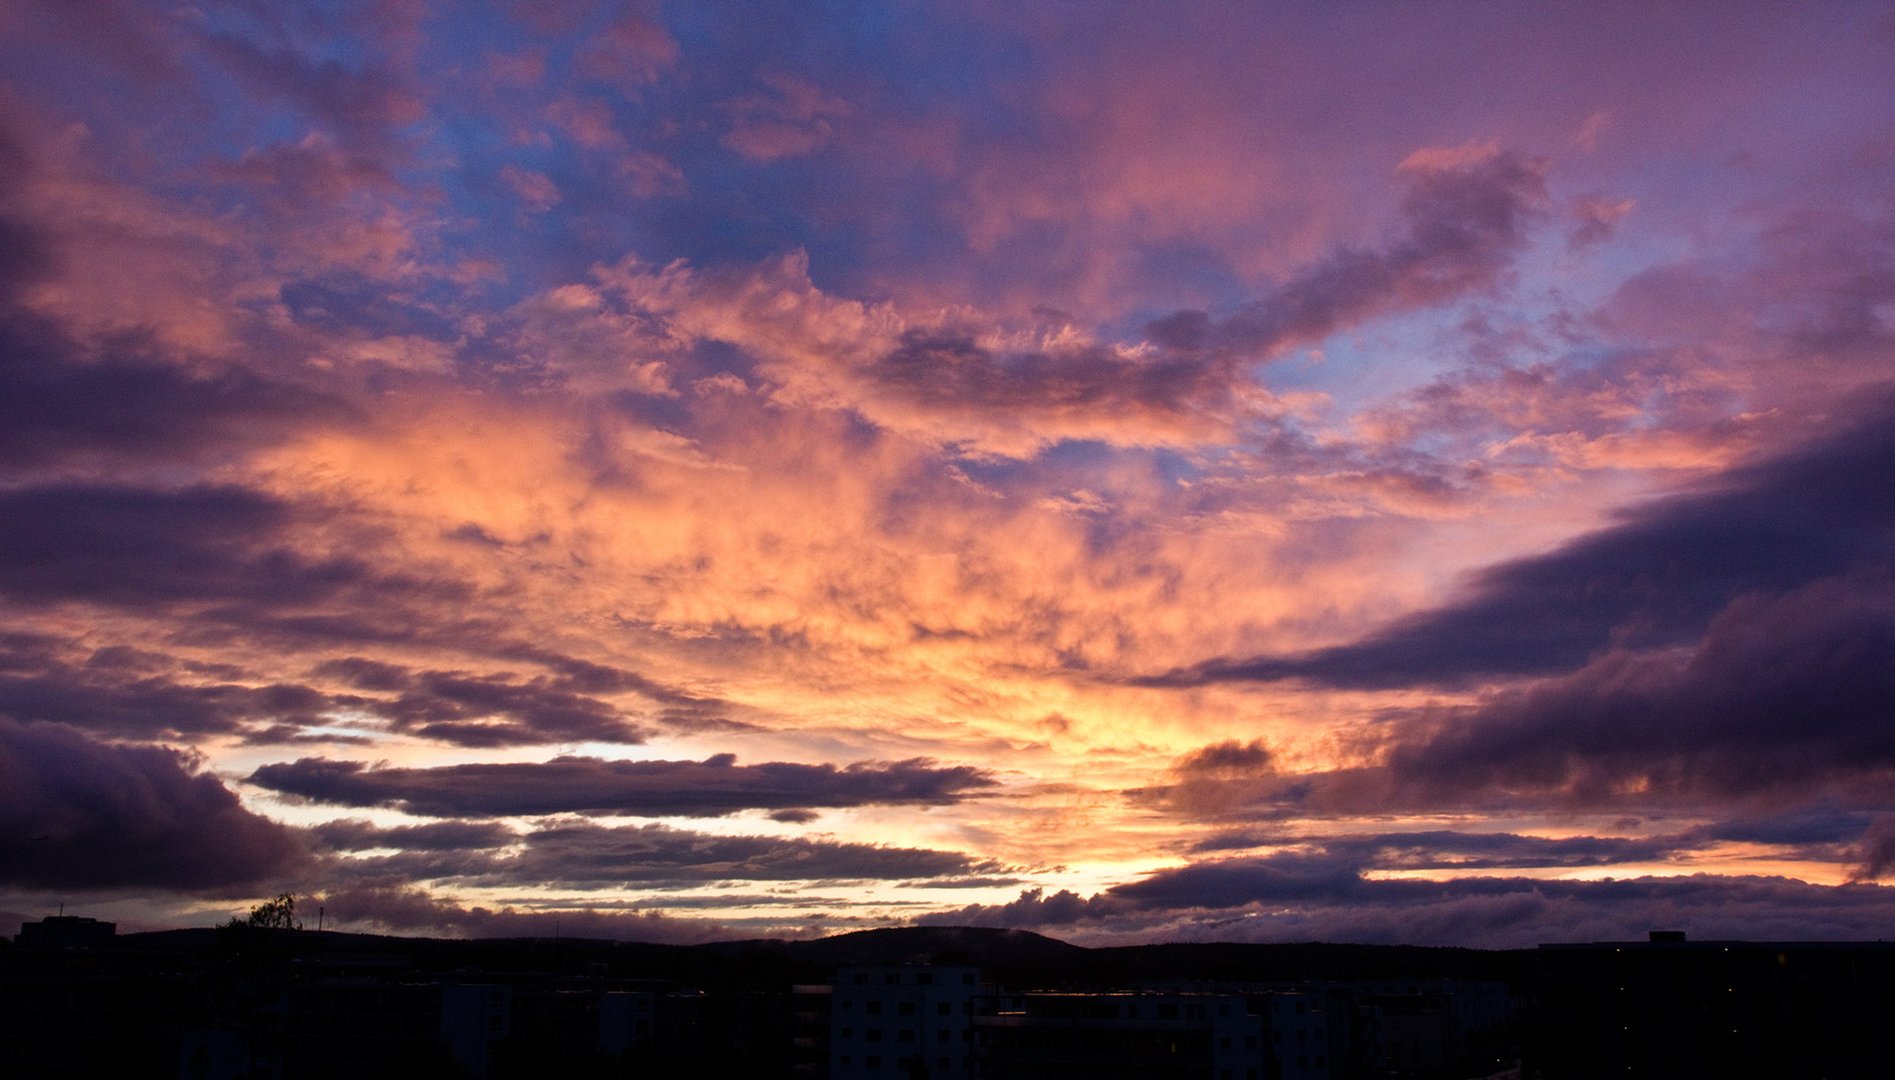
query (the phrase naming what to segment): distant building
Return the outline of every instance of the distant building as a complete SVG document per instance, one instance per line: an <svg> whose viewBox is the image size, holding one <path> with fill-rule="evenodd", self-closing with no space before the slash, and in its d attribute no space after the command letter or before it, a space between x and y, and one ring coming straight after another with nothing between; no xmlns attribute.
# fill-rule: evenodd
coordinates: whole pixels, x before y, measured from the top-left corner
<svg viewBox="0 0 1895 1080"><path fill-rule="evenodd" d="M832 1080L965 1080L974 1076L972 1020L982 989L978 970L972 967L920 965L839 968L830 997L830 1046L829 1075Z"/></svg>
<svg viewBox="0 0 1895 1080"><path fill-rule="evenodd" d="M829 1076L831 1049L834 986L830 984L804 984L792 986L791 1023L791 1072L794 1077L818 1080Z"/></svg>
<svg viewBox="0 0 1895 1080"><path fill-rule="evenodd" d="M1888 1017L1895 1014L1895 944L1687 941L1677 932L1658 932L1649 941L1540 946L1533 1012L1524 1048L1523 1073L1531 1080L1590 1080L1597 1077L1711 1076L1733 1080L1895 1077L1895 1041L1887 1036Z"/></svg>
<svg viewBox="0 0 1895 1080"><path fill-rule="evenodd" d="M1271 1080L1331 1080L1337 1062L1347 1053L1346 1045L1339 1045L1347 1033L1331 1030L1330 1015L1322 995L1294 990L1248 995L1249 1006L1261 1020L1263 1044L1269 1066L1263 1074Z"/></svg>
<svg viewBox="0 0 1895 1080"><path fill-rule="evenodd" d="M39 921L24 923L15 938L15 943L24 948L49 949L70 949L94 947L111 941L116 935L116 924L80 916L55 915Z"/></svg>
<svg viewBox="0 0 1895 1080"><path fill-rule="evenodd" d="M1250 1012L1245 997L1233 994L1103 992L1099 993L1030 993L999 998L997 1011L973 1018L983 1077L998 1080L1098 1080L1190 1077L1205 1080L1267 1080L1263 1021Z"/></svg>

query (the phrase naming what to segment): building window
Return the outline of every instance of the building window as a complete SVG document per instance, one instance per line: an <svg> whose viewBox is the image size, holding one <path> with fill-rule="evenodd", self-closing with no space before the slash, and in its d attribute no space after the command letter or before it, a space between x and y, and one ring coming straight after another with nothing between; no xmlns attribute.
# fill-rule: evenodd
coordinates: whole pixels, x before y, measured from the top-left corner
<svg viewBox="0 0 1895 1080"><path fill-rule="evenodd" d="M943 1001L937 1004L937 1014L943 1016L951 1015L951 1003Z"/></svg>
<svg viewBox="0 0 1895 1080"><path fill-rule="evenodd" d="M911 1016L915 1014L916 1010L916 1004L912 1001L903 1001L898 1004L898 1011L900 1015L907 1016Z"/></svg>
<svg viewBox="0 0 1895 1080"><path fill-rule="evenodd" d="M872 1015L879 1015L882 1011L882 1003L879 1001L869 1001L866 1006L866 1011Z"/></svg>

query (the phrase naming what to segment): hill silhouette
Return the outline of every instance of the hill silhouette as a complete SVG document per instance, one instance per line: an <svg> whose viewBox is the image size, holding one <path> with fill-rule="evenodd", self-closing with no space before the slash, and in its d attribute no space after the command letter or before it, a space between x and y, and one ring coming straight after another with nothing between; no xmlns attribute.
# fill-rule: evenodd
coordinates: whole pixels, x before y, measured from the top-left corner
<svg viewBox="0 0 1895 1080"><path fill-rule="evenodd" d="M765 987L825 981L837 967L921 963L978 966L987 978L1014 986L1061 987L1120 986L1140 982L1208 980L1262 982L1321 979L1332 980L1458 978L1516 981L1529 967L1532 950L1493 951L1461 948L1317 943L1172 943L1090 948L1024 930L932 926L869 929L813 939L759 939L676 945L575 938L440 939L308 931L267 931L276 950L310 961L401 963L423 970L583 972L721 987ZM209 952L228 946L230 935L216 929L188 929L122 935L114 949L168 952Z"/></svg>

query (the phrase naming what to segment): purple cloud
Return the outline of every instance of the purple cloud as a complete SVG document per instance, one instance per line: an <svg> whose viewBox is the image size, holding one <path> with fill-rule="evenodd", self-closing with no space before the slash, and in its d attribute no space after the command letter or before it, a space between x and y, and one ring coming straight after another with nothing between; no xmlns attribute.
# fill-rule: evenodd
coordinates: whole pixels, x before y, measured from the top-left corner
<svg viewBox="0 0 1895 1080"><path fill-rule="evenodd" d="M216 778L197 771L193 758L165 747L104 744L62 725L20 723L0 717L0 880L9 885L53 889L153 889L227 895L247 889L262 891L300 871L308 860L294 831L249 811Z"/></svg>
<svg viewBox="0 0 1895 1080"><path fill-rule="evenodd" d="M1752 593L1790 590L1827 578L1856 573L1859 587L1877 595L1888 589L1881 577L1895 566L1895 424L1885 400L1867 407L1844 429L1785 455L1732 470L1695 491L1664 498L1626 512L1624 522L1574 540L1549 553L1500 565L1475 574L1456 601L1406 617L1358 641L1299 654L1213 660L1142 681L1149 685L1195 685L1214 682L1300 680L1327 686L1377 688L1462 682L1486 677L1542 674L1575 668L1609 648L1672 646L1692 641L1729 604Z"/></svg>
<svg viewBox="0 0 1895 1080"><path fill-rule="evenodd" d="M651 816L719 816L745 809L798 809L891 804L949 804L997 785L986 771L968 766L937 766L924 759L890 762L859 762L844 767L777 762L739 766L731 754L722 754L700 761L618 761L566 756L540 763L475 764L421 768L373 767L360 762L311 758L260 767L249 779L254 784L313 801L355 806L392 806L412 813L446 817L549 814L583 812Z"/></svg>

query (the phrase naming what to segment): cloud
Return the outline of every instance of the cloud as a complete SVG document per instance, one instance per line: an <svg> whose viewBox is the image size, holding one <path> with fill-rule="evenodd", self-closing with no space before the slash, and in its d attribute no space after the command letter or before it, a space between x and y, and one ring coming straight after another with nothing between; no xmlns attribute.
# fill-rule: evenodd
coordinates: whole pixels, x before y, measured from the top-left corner
<svg viewBox="0 0 1895 1080"><path fill-rule="evenodd" d="M1544 197L1543 166L1492 146L1469 146L1450 151L1426 150L1409 155L1399 170L1410 186L1401 206L1406 232L1378 250L1345 249L1290 278L1263 298L1227 317L1218 320L1199 310L1182 310L1155 321L1147 328L1153 340L1177 352L1268 356L1286 347L1316 341L1348 325L1385 314L1435 304L1494 283L1524 241L1526 223Z"/></svg>
<svg viewBox="0 0 1895 1080"><path fill-rule="evenodd" d="M952 852L796 837L712 835L658 825L610 827L575 821L557 821L518 837L519 851L506 855L426 850L419 858L400 856L368 860L362 871L370 876L392 872L411 880L435 880L488 887L544 887L589 890L624 888L683 888L725 881L925 880L954 878L1003 869L996 863Z"/></svg>
<svg viewBox="0 0 1895 1080"><path fill-rule="evenodd" d="M1830 579L1781 596L1740 598L1715 618L1695 650L1610 654L1572 674L1494 697L1482 705L1397 734L1386 752L1385 767L1399 793L1426 801L1477 798L1485 791L1504 791L1523 799L1552 796L1592 803L1621 799L1781 799L1820 790L1831 781L1895 776L1895 738L1886 720L1895 713L1895 673L1885 661L1895 653L1895 580L1876 577Z"/></svg>
<svg viewBox="0 0 1895 1080"><path fill-rule="evenodd" d="M588 36L576 57L577 69L588 78L613 86L629 94L654 81L678 60L679 44L670 36L656 16L655 5L641 3L621 12L601 30Z"/></svg>
<svg viewBox="0 0 1895 1080"><path fill-rule="evenodd" d="M207 375L192 374L161 358L134 339L120 339L99 352L82 348L48 321L0 307L0 463L16 469L65 466L134 468L159 462L186 463L221 460L250 449L280 443L306 427L354 423L357 411L337 396L262 377L238 367Z"/></svg>
<svg viewBox="0 0 1895 1080"><path fill-rule="evenodd" d="M1631 199L1614 200L1601 195L1591 195L1576 200L1571 207L1573 222L1568 233L1568 246L1574 248L1583 248L1604 242L1612 237L1622 222L1635 209L1636 201Z"/></svg>
<svg viewBox="0 0 1895 1080"><path fill-rule="evenodd" d="M647 731L626 720L616 706L597 698L570 692L543 678L520 682L503 675L460 672L424 672L417 677L412 687L391 700L377 701L369 708L390 720L396 729L458 745L493 746L589 740L629 743L644 741Z"/></svg>
<svg viewBox="0 0 1895 1080"><path fill-rule="evenodd" d="M1273 772L1273 755L1260 738L1243 743L1232 739L1205 746L1180 758L1174 766L1176 772L1189 776L1201 775L1216 776L1245 776Z"/></svg>
<svg viewBox="0 0 1895 1080"><path fill-rule="evenodd" d="M1694 646L1609 651L1570 674L1488 693L1473 704L1395 708L1353 736L1363 762L1335 768L1237 778L1192 778L1127 791L1133 801L1190 814L1378 813L1405 810L1520 811L1610 806L1745 808L1726 828L1732 839L1807 832L1811 843L1862 823L1851 816L1780 817L1813 801L1838 798L1849 811L1886 805L1880 793L1895 776L1895 742L1886 720L1895 713L1895 677L1885 659L1895 653L1895 578L1878 573L1821 580L1791 593L1743 595L1714 617Z"/></svg>
<svg viewBox="0 0 1895 1080"><path fill-rule="evenodd" d="M1889 876L1895 869L1895 818L1882 818L1869 829L1857 854L1860 864L1853 868L1851 875L1852 881L1873 881Z"/></svg>
<svg viewBox="0 0 1895 1080"><path fill-rule="evenodd" d="M332 697L306 685L284 682L243 683L193 673L175 659L120 646L90 649L40 635L0 633L0 716L20 721L58 722L96 734L145 739L190 738L283 725L291 728L323 724L330 711L351 706L356 699Z"/></svg>
<svg viewBox="0 0 1895 1080"><path fill-rule="evenodd" d="M835 122L847 116L851 110L846 101L826 94L809 81L782 72L759 76L770 92L747 95L726 103L732 115L731 126L720 141L750 160L765 161L809 153L832 137Z"/></svg>
<svg viewBox="0 0 1895 1080"><path fill-rule="evenodd" d="M1375 870L1474 870L1608 866L1624 863L1661 861L1693 850L1705 842L1704 834L1690 833L1664 837L1534 836L1513 833L1440 830L1309 836L1278 830L1242 830L1211 835L1191 847L1198 853L1242 848L1271 847L1315 850L1343 860L1346 865Z"/></svg>
<svg viewBox="0 0 1895 1080"><path fill-rule="evenodd" d="M1233 739L1199 748L1175 760L1170 768L1167 782L1128 790L1125 794L1131 801L1196 816L1213 816L1233 810L1252 809L1257 804L1282 793L1284 782L1276 767L1275 756L1260 738L1241 743Z"/></svg>
<svg viewBox="0 0 1895 1080"><path fill-rule="evenodd" d="M674 265L654 274L629 262L599 272L602 285L634 306L667 319L673 331L738 345L753 351L781 386L778 397L801 404L845 404L890 429L994 454L1029 457L1062 440L1099 440L1132 447L1234 442L1248 428L1292 415L1301 400L1272 393L1251 375L1250 364L1376 317L1439 303L1493 283L1524 240L1526 224L1543 196L1540 167L1509 152L1482 148L1441 158L1415 157L1399 170L1407 185L1402 232L1379 249L1345 249L1293 275L1257 301L1221 320L1197 310L1175 312L1147 326L1149 341L1126 345L1100 341L1062 323L1033 332L1002 332L949 317L906 317L889 305L870 306L831 298L813 284L803 252L760 267L751 274L705 273Z"/></svg>
<svg viewBox="0 0 1895 1080"><path fill-rule="evenodd" d="M353 68L332 57L319 59L288 43L270 47L231 34L209 33L201 41L207 53L222 62L229 71L257 91L290 103L367 159L394 159L399 155L400 129L427 116L427 104L394 67L377 60Z"/></svg>
<svg viewBox="0 0 1895 1080"><path fill-rule="evenodd" d="M156 889L229 895L231 891L270 883L298 872L307 860L295 832L245 809L233 793L210 775L197 772L194 758L164 747L102 744L63 724L21 724L0 717L0 880L15 886L64 889Z"/></svg>
<svg viewBox="0 0 1895 1080"><path fill-rule="evenodd" d="M504 824L488 821L445 821L414 825L381 827L363 819L341 819L313 826L310 831L326 846L337 851L358 851L380 848L430 852L481 850L504 847L518 840L519 834Z"/></svg>
<svg viewBox="0 0 1895 1080"><path fill-rule="evenodd" d="M1861 884L1821 886L1778 877L1703 874L1594 880L1464 877L1447 880L1363 878L1343 859L1322 854L1219 861L1167 870L1087 898L1066 890L1050 895L1032 889L1004 905L973 905L916 919L927 924L999 926L1042 930L1079 943L1110 944L1150 940L1323 941L1526 948L1542 943L1642 939L1651 927L1681 928L1698 938L1768 940L1870 940L1895 910L1895 888Z"/></svg>
<svg viewBox="0 0 1895 1080"><path fill-rule="evenodd" d="M881 399L928 410L988 448L1004 453L1020 453L996 436L979 433L977 418L1011 414L1048 442L1057 437L1100 438L1133 445L1232 440L1241 426L1283 416L1292 408L1251 380L1245 365L1369 319L1443 301L1493 283L1524 240L1525 223L1544 194L1540 168L1511 153L1484 148L1446 160L1412 157L1400 170L1410 186L1403 207L1405 232L1381 249L1341 251L1285 280L1261 299L1220 320L1198 310L1179 311L1153 322L1145 329L1156 350L1131 350L1094 343L1062 341L1037 350L993 348L966 334L914 328L904 332L897 346L860 371Z"/></svg>
<svg viewBox="0 0 1895 1080"><path fill-rule="evenodd" d="M173 490L102 484L49 484L0 492L0 593L35 602L75 600L139 607L186 601L244 601L284 608L361 591L423 591L441 594L441 585L382 574L360 557L303 555L289 545L298 510L287 502L256 490L232 485L202 485Z"/></svg>
<svg viewBox="0 0 1895 1080"><path fill-rule="evenodd" d="M1889 555L1895 522L1895 426L1885 399L1834 434L1790 453L1729 471L1695 491L1663 498L1626 512L1622 523L1578 538L1545 555L1504 563L1474 575L1450 603L1406 617L1358 641L1298 654L1214 660L1147 680L1148 685L1196 685L1210 682L1296 680L1337 687L1384 688L1571 670L1608 649L1688 644L1730 603L1753 592L1779 592L1860 570L1895 567ZM1865 587L1882 590L1871 571Z"/></svg>
<svg viewBox="0 0 1895 1080"><path fill-rule="evenodd" d="M626 743L643 742L651 732L607 696L636 694L662 706L653 721L678 730L708 729L741 730L747 725L723 716L725 703L714 698L692 695L624 669L568 656L523 643L500 641L487 647L494 661L524 661L545 666L550 673L523 678L511 672L417 669L355 655L321 662L310 674L380 696L351 696L352 707L386 720L394 729L463 746L496 746L592 740Z"/></svg>
<svg viewBox="0 0 1895 1080"><path fill-rule="evenodd" d="M618 911L562 908L555 905L524 909L510 905L496 908L456 902L400 882L380 882L328 890L320 898L335 927L358 931L374 928L387 932L453 937L572 937L674 944L690 944L733 937L730 927L714 921L674 917L657 910Z"/></svg>
<svg viewBox="0 0 1895 1080"><path fill-rule="evenodd" d="M372 767L360 762L311 758L259 767L248 780L260 786L313 801L356 806L392 806L415 814L449 817L587 812L647 816L719 816L745 809L803 809L887 804L924 805L953 803L997 784L986 771L968 766L938 767L923 758L896 762L859 762L842 767L778 762L739 766L729 753L700 761L640 761L563 757L540 763L473 764L424 768Z"/></svg>

